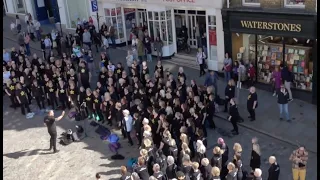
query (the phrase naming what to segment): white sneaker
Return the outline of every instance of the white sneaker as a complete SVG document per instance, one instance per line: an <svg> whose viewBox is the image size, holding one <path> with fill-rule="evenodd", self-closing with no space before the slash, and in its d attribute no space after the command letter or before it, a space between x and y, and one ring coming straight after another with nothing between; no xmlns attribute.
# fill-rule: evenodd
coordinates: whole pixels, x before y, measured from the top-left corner
<svg viewBox="0 0 320 180"><path fill-rule="evenodd" d="M276 93L273 93L273 96L276 96Z"/></svg>

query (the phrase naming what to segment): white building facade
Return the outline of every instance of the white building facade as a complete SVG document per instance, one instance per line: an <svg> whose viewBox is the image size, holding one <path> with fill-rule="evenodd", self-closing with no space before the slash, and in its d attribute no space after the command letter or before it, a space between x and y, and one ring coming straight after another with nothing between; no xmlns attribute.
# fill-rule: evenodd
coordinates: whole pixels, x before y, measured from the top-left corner
<svg viewBox="0 0 320 180"><path fill-rule="evenodd" d="M20 16L27 14L25 13L29 13L33 16L31 17L35 17L36 15L34 7L34 1L32 0L3 0L3 2L4 8L7 14L12 15L22 15Z"/></svg>
<svg viewBox="0 0 320 180"><path fill-rule="evenodd" d="M104 23L115 26L116 32L116 44L127 44L131 39L131 29L135 26L141 27L145 25L151 38L158 36L164 42L163 53L163 57L169 57L177 53L177 37L179 32L179 28L184 27L188 28L188 43L193 48L197 48L197 40L195 28L201 26L202 32L206 32L207 38L208 64L210 70L221 70L224 57L224 36L221 11L224 0L135 0L98 0L98 17L96 12L92 12L91 0L58 0L60 11L61 22L68 29L75 29L78 17L80 20L87 19L90 15L92 17L96 26L98 25L97 18L99 18L99 23L100 27Z"/></svg>

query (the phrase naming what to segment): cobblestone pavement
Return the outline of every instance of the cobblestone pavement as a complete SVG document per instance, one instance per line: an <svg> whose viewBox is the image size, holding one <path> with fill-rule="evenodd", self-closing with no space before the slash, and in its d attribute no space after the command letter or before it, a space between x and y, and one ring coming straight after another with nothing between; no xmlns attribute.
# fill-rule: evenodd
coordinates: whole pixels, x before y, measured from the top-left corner
<svg viewBox="0 0 320 180"><path fill-rule="evenodd" d="M128 158L137 156L138 152L138 146L127 147L127 141L121 141L123 146L119 152L125 156L125 160L114 161L109 159L111 155L107 147L107 143L100 140L93 127L88 127L89 138L85 138L82 142L74 143L67 146L57 146L61 151L57 154L49 154L43 149L47 149L49 144L49 136L46 129L43 125L43 115L37 115L32 119L27 119L19 114L20 109L14 111L8 107L10 102L5 95L3 106L4 118L3 116L4 134L4 171L3 169L5 179L66 179L93 179L96 172L101 172L104 179L118 179L119 167L121 165L126 164ZM208 156L211 157L212 147L218 137L223 136L231 149L234 142L239 142L244 148L243 156L245 168L248 169L251 146L250 139L253 137L259 137L263 161L267 163L267 159L271 154L275 154L281 167L281 175L280 179L291 179L291 164L288 160L291 152L295 149L294 142L302 143L316 153L316 107L307 103L295 99L290 105L291 116L295 118L292 124L278 121L278 113L275 102L269 92L258 90L259 97L259 101L265 104L260 103L257 112L259 119L254 123L246 121L244 123L245 127L240 127L240 135L236 137L231 137L228 131L231 129L231 124L222 119L216 118L216 124L221 129L214 131L209 131L208 144ZM307 180L317 179L316 172L317 166L316 161L317 155L314 153L310 153L307 171ZM78 123L66 118L57 123L59 135L68 128L73 128ZM111 50L112 58L114 62L122 62L124 65L125 55L124 51L118 50ZM239 106L241 115L246 117L245 104L246 90L240 90ZM187 79L196 79L198 84L202 84L205 79L198 79L198 72L192 69L185 68ZM3 41L4 47L9 48L16 46L16 42L8 39L6 35ZM164 60L164 67L169 69L173 72L177 72L178 67ZM218 84L219 88L219 94L223 94L225 84L221 80ZM268 165L264 163L262 168L263 172L263 177L266 178ZM31 51L40 54L39 47L35 43ZM268 136L258 132L267 132ZM224 113L217 113L224 118ZM287 140L290 143L284 143L283 140ZM153 69L155 62L150 65ZM56 112L57 115L62 112ZM270 134L276 138L270 137ZM257 130L249 130L248 128ZM94 83L96 76L93 80Z"/></svg>

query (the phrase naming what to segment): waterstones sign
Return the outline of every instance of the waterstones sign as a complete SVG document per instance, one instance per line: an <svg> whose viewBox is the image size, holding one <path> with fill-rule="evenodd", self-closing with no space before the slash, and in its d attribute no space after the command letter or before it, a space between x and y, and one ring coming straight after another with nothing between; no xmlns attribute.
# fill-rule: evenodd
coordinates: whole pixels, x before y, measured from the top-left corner
<svg viewBox="0 0 320 180"><path fill-rule="evenodd" d="M269 30L280 31L298 32L301 32L302 28L301 24L283 23L270 22L260 21L251 21L241 20L241 26L242 28L255 29Z"/></svg>
<svg viewBox="0 0 320 180"><path fill-rule="evenodd" d="M296 35L302 37L309 37L311 38L315 36L315 21L311 18L306 18L304 19L300 17L301 19L298 18L299 16L294 17L277 15L278 16L266 14L250 14L234 13L229 16L229 25L230 31L235 32L239 32L257 34L265 34L265 33L269 34L282 35L284 36L289 35L289 36ZM264 18L268 15L268 19Z"/></svg>

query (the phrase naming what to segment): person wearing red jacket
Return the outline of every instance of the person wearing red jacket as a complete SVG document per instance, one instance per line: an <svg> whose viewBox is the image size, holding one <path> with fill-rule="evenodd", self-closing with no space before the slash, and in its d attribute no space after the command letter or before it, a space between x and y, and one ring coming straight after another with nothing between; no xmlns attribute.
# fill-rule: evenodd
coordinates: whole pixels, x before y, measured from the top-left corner
<svg viewBox="0 0 320 180"><path fill-rule="evenodd" d="M253 86L254 82L254 79L256 75L256 71L252 63L249 64L248 75L248 87L249 87Z"/></svg>

